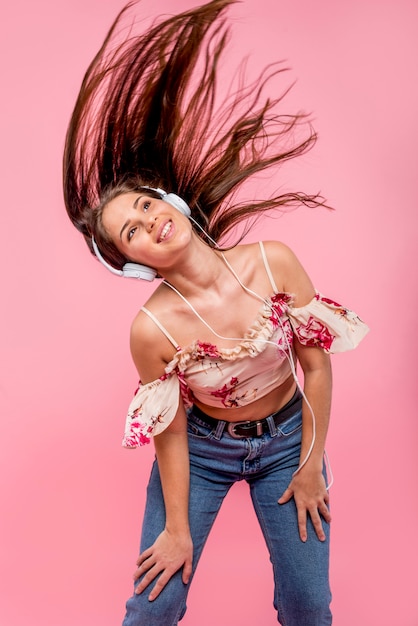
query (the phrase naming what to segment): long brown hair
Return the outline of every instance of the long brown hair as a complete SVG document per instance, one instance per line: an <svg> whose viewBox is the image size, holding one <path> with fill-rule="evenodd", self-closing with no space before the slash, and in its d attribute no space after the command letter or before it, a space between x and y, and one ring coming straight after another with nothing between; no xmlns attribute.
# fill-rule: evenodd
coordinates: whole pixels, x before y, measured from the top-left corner
<svg viewBox="0 0 418 626"><path fill-rule="evenodd" d="M129 4L120 12L85 75L70 122L66 138L63 169L65 203L70 219L85 237L90 248L93 235L106 259L116 267L121 267L125 260L109 239L101 223L101 213L106 203L120 193L138 190L143 185L162 188L178 194L189 204L193 216L216 241L240 222L272 208L293 206L302 203L313 207L325 203L321 197L298 192L286 193L260 201L234 203L234 196L244 181L256 174L306 152L316 140L316 135L303 114L291 115L278 114L277 109L285 94L272 99L262 96L270 78L286 70L279 64L268 65L255 83L246 86L241 82L235 92L225 96L220 106L215 106L218 69L229 35L224 12L236 0L213 0L205 5L153 24L146 32L135 33L135 25L131 24L122 42L120 32L134 2ZM302 140L296 137L301 121L306 131Z"/></svg>

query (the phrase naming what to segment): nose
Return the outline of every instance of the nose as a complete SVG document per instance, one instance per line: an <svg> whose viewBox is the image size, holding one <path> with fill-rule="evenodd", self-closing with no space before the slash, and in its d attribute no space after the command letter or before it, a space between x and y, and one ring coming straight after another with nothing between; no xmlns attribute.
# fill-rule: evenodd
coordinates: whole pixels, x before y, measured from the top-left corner
<svg viewBox="0 0 418 626"><path fill-rule="evenodd" d="M157 219L155 216L151 216L151 214L146 221L146 229L149 234L153 229L156 223Z"/></svg>

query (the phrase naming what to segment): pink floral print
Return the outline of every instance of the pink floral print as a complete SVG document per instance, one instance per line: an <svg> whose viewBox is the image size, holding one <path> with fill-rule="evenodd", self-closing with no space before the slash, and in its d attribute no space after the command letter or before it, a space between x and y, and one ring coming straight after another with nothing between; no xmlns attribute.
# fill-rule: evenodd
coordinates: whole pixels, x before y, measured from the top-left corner
<svg viewBox="0 0 418 626"><path fill-rule="evenodd" d="M224 406L228 406L228 402L230 402L231 395L239 383L239 379L233 376L230 380L229 384L224 384L222 388L211 392L211 395L214 397L220 398Z"/></svg>
<svg viewBox="0 0 418 626"><path fill-rule="evenodd" d="M317 346L321 347L327 351L329 351L333 342L334 338L326 326L311 316L306 325L301 325L296 328L296 332L299 340L303 345L313 347Z"/></svg>
<svg viewBox="0 0 418 626"><path fill-rule="evenodd" d="M141 405L130 414L128 412L128 417L132 420L131 425L130 434L125 439L125 443L126 447L134 447L149 444L156 425L164 422L164 411L150 419L148 423L141 422L138 417L142 415L143 407Z"/></svg>
<svg viewBox="0 0 418 626"><path fill-rule="evenodd" d="M257 317L241 341L233 348L220 348L209 342L197 341L184 348L180 348L165 369L165 374L155 381L139 386L128 410L124 442L125 447L132 448L149 443L152 436L161 433L175 417L180 394L187 409L193 402L195 393L197 399L214 397L213 406L233 408L247 405L264 395L269 388L285 375L288 361L285 357L296 338L302 345L322 348L325 352L336 353L354 348L368 332L368 328L355 313L319 293L304 307L294 307L292 294L277 293L264 303ZM268 354L263 363L271 362L271 367L257 367L257 355L262 353L272 341L278 348L275 354Z"/></svg>
<svg viewBox="0 0 418 626"><path fill-rule="evenodd" d="M192 355L195 360L201 360L205 358L219 358L220 354L217 347L214 344L198 341L195 344Z"/></svg>
<svg viewBox="0 0 418 626"><path fill-rule="evenodd" d="M215 391L212 391L210 395L221 399L223 405L227 408L232 408L241 406L244 399L248 399L251 395L252 400L255 400L257 393L257 388L253 389L247 390L243 393L239 395L235 394L236 388L240 385L238 377L232 377L229 384L225 384L222 388Z"/></svg>
<svg viewBox="0 0 418 626"><path fill-rule="evenodd" d="M275 313L271 313L273 314L269 318L272 323L274 328L278 328L279 322L277 316L281 318L285 316L289 306L291 304L292 298L290 294L280 292L272 296L270 300Z"/></svg>

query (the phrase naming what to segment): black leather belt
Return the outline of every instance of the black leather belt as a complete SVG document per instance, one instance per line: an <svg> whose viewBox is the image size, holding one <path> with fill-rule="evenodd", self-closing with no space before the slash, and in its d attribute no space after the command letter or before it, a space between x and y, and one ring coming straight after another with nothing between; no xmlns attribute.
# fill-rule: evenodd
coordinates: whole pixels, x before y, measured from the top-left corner
<svg viewBox="0 0 418 626"><path fill-rule="evenodd" d="M199 407L193 404L192 413L207 425L213 428L217 428L220 423L223 422L223 432L227 431L230 436L234 438L246 438L259 437L263 434L269 431L269 417L272 417L275 425L278 426L295 412L296 404L301 400L302 394L298 388L293 397L286 405L270 416L256 421L249 420L236 422L226 422L212 417L203 412Z"/></svg>

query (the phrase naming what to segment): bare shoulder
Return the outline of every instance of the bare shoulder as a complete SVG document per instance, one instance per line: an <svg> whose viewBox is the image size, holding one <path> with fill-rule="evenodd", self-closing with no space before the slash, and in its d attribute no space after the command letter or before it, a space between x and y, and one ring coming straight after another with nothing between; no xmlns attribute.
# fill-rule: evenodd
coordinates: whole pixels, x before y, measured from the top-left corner
<svg viewBox="0 0 418 626"><path fill-rule="evenodd" d="M295 306L302 306L311 300L315 292L312 282L304 268L295 254L288 246L281 242L275 241L267 241L263 242L268 262L274 277L277 278L278 287L284 291L293 294L295 298Z"/></svg>
<svg viewBox="0 0 418 626"><path fill-rule="evenodd" d="M272 266L275 264L280 267L283 268L299 262L295 254L287 245L282 242L278 241L268 240L270 241L263 241L264 248L270 265Z"/></svg>
<svg viewBox="0 0 418 626"><path fill-rule="evenodd" d="M279 291L288 291L295 294L297 291L297 276L302 276L306 274L296 256L290 248L282 242L270 240L268 241L263 241L263 245L268 265L273 275L276 286ZM261 258L260 244L257 242L248 244L241 244L232 250L231 259L235 264L235 267L241 270L240 275L246 276L245 272L243 268L247 268L247 278L254 278L257 282L264 279L265 271ZM252 277L249 275L251 271L249 268L252 268Z"/></svg>
<svg viewBox="0 0 418 626"><path fill-rule="evenodd" d="M296 257L290 248L282 242L278 241L271 240L262 242L270 265L275 264L279 265L289 263L291 263ZM257 243L241 244L236 247L237 255L242 255L253 258L260 255L260 244L256 242Z"/></svg>
<svg viewBox="0 0 418 626"><path fill-rule="evenodd" d="M156 379L163 375L166 364L170 361L173 355L174 348L155 322L141 309L135 317L131 325L130 334L130 348L132 357L139 374L142 382L146 383ZM146 307L150 307L158 320L158 306L153 305L154 298L152 297L146 302Z"/></svg>
<svg viewBox="0 0 418 626"><path fill-rule="evenodd" d="M155 348L155 342L157 337L158 329L156 325L145 312L141 309L134 318L132 322L130 331L131 345L134 344L140 345L143 350L146 350L151 347Z"/></svg>

